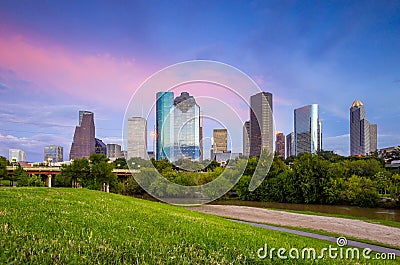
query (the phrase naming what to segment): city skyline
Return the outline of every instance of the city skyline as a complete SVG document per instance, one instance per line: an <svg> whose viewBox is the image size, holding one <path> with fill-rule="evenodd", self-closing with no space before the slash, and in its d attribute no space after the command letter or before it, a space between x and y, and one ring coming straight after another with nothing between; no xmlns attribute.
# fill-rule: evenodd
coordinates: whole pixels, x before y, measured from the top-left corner
<svg viewBox="0 0 400 265"><path fill-rule="evenodd" d="M167 66L178 62L197 59L214 60L230 64L242 70L255 80L262 89L274 95L274 115L277 129L288 135L293 129L292 109L318 102L324 127L324 149L334 151L342 155L349 155L350 141L348 106L356 99L360 99L368 108L368 118L379 125L378 149L400 144L400 124L392 122L400 116L400 108L396 100L400 95L400 55L397 51L400 44L399 24L400 6L397 2L337 3L319 3L314 6L300 2L295 3L283 2L278 4L258 2L183 3L173 6L169 3L160 3L156 6L142 2L133 2L119 5L111 3L88 4L84 7L60 1L54 2L37 1L34 6L15 1L1 1L0 6L0 138L0 155L7 157L8 149L21 149L26 152L27 160L40 161L43 157L43 147L51 144L64 146L64 157L68 157L71 141L76 123L76 110L89 109L96 113L96 136L105 142L122 144L122 128L124 111L134 90L150 75ZM241 106L244 116L249 112L247 106ZM232 139L242 139L241 128L238 133ZM154 120L149 120L147 128L154 128ZM205 137L211 137L212 133L207 130ZM189 91L196 97L199 91Z"/></svg>

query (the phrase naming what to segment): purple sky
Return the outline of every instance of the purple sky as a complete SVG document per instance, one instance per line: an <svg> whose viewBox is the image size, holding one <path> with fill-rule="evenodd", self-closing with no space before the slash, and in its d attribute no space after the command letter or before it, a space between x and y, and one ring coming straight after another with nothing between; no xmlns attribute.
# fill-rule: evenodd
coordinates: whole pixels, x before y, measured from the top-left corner
<svg viewBox="0 0 400 265"><path fill-rule="evenodd" d="M83 1L78 4L67 1L5 1L0 1L0 155L8 157L8 148L19 148L26 151L28 161L43 161L43 146L50 144L62 145L67 159L79 110L89 110L95 112L96 136L106 143L121 143L122 127L124 112L134 91L146 78L163 68L179 62L198 59L219 61L236 67L252 77L262 89L273 93L276 129L287 134L293 130L293 109L313 103L320 104L320 115L323 120L324 150L333 150L343 155L349 155L349 107L356 98L364 102L370 122L378 124L378 148L400 144L400 105L398 101L400 94L400 1L216 1L128 1ZM241 139L241 127L231 137ZM193 87L191 92L196 95L197 87ZM204 134L211 136L211 127Z"/></svg>

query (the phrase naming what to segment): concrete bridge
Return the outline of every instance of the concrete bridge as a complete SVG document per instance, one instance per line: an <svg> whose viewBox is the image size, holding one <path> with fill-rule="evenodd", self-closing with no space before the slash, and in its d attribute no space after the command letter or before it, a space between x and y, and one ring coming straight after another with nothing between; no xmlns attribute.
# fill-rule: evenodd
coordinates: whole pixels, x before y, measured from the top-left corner
<svg viewBox="0 0 400 265"><path fill-rule="evenodd" d="M61 171L61 167L23 167L24 171L28 174L31 175L33 174L38 175L42 175L46 176L45 180L45 184L47 187L51 187L51 182L52 176L54 176L60 173ZM127 178L133 174L131 173L138 173L141 171L139 170L132 170L132 172L128 169L113 169L113 173L115 173L119 179ZM7 167L8 175L11 176L16 168L16 167L9 166Z"/></svg>

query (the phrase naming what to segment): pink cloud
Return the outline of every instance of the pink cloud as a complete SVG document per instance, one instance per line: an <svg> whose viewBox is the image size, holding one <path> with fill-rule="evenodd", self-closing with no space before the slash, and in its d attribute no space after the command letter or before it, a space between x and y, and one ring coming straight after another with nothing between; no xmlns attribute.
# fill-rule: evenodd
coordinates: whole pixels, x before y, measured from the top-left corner
<svg viewBox="0 0 400 265"><path fill-rule="evenodd" d="M4 36L0 37L0 67L13 70L18 78L34 83L36 85L28 87L36 92L63 94L107 105L108 106L121 108L121 104L127 104L131 95L139 84L156 69L147 63L137 62L132 58L116 58L107 53L95 55L91 54L80 54L62 47L56 44L52 45L41 46L35 42L28 40L20 35L13 35L6 38ZM25 89L21 86L16 89Z"/></svg>

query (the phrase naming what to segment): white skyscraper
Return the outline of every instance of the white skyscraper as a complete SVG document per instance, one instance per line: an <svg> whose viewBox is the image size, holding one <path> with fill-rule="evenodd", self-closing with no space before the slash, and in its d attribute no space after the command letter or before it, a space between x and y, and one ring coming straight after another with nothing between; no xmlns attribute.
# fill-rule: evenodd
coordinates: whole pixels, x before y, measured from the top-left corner
<svg viewBox="0 0 400 265"><path fill-rule="evenodd" d="M128 121L128 158L139 157L143 159L148 159L147 148L147 122L145 118L139 117L130 117Z"/></svg>
<svg viewBox="0 0 400 265"><path fill-rule="evenodd" d="M9 161L12 162L25 162L26 160L26 156L25 152L19 149L9 149Z"/></svg>

